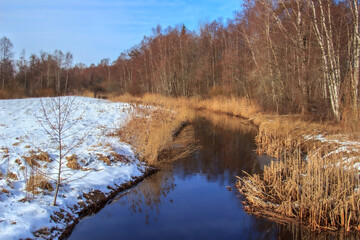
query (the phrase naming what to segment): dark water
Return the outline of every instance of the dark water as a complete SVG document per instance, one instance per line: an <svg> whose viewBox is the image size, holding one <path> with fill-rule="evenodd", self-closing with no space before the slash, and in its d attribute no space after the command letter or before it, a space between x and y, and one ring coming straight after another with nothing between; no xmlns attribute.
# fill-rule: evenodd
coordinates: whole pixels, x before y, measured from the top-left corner
<svg viewBox="0 0 360 240"><path fill-rule="evenodd" d="M146 179L134 188L122 193L108 205L95 215L83 219L75 228L70 239L316 239L339 239L338 235L316 235L297 225L280 225L271 221L244 213L241 203L233 187L236 182L235 176L242 176L244 171L251 173L259 173L268 159L256 157L253 151L255 147L254 140L257 130L248 125L242 124L238 120L226 116L212 115L207 115L199 113L194 128L194 137L199 140L201 148L188 158L180 160ZM341 235L340 239L355 239ZM231 192L227 186L232 187Z"/></svg>

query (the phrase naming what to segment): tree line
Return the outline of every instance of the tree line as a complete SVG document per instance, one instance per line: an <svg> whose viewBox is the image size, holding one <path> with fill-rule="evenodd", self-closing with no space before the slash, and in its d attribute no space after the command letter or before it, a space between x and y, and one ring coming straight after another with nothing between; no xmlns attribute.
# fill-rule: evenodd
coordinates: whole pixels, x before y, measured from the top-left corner
<svg viewBox="0 0 360 240"><path fill-rule="evenodd" d="M191 31L182 24L164 29L160 26L155 27L151 36L146 36L139 44L120 54L117 60L111 63L109 59L104 59L97 65L86 66L82 64L73 65L71 52L66 53L56 50L52 53L42 52L38 55L33 54L27 59L23 51L19 60L14 61L11 41L4 36L0 41L1 62L0 66L2 94L27 96L60 95L85 89L139 95L146 93L158 93L169 96L197 96L204 97L233 95L247 98L258 103L265 110L275 111L279 113L308 113L340 121L345 112L359 112L359 77L360 57L359 0L332 1L328 0L246 0L241 11L235 13L233 19L228 19L226 23L222 20L203 23L197 31Z"/></svg>

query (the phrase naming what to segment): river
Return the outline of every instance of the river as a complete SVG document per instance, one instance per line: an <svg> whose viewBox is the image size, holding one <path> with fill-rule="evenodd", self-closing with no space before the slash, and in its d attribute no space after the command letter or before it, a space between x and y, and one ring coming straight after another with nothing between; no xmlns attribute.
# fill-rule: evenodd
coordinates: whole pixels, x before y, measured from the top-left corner
<svg viewBox="0 0 360 240"><path fill-rule="evenodd" d="M152 175L136 186L120 194L95 215L84 218L75 228L69 239L212 239L339 239L338 235L317 235L295 224L282 225L266 219L247 214L244 210L234 186L237 176L242 176L244 171L251 173L261 173L264 165L268 162L269 158L259 157L254 152L255 147L254 139L257 133L257 128L240 121L239 119L217 114L209 114L198 112L194 126L194 136L198 141L200 148L189 157L167 165L164 169Z"/></svg>

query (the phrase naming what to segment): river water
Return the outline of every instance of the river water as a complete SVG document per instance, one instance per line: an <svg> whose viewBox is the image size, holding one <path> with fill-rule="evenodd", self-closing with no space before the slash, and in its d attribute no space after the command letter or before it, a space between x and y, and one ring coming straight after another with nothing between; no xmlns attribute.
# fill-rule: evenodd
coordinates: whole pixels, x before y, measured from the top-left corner
<svg viewBox="0 0 360 240"><path fill-rule="evenodd" d="M118 195L115 199L96 214L82 219L76 227L69 239L212 239L339 239L338 235L316 235L295 224L281 225L266 219L247 214L243 209L241 202L233 186L236 181L235 176L242 176L244 171L251 173L260 173L270 158L258 157L254 152L255 147L254 140L258 129L242 123L237 119L222 115L199 113L197 115L194 127L194 136L198 141L200 148L189 157L170 164L162 170L152 175L136 186Z"/></svg>

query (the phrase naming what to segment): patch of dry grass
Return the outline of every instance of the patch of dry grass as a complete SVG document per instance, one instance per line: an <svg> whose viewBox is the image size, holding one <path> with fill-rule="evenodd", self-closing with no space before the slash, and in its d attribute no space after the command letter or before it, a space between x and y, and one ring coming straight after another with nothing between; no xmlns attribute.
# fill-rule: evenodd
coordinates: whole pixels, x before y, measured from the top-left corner
<svg viewBox="0 0 360 240"><path fill-rule="evenodd" d="M32 151L30 152L30 156L25 156L21 157L24 158L27 163L33 168L37 168L41 166L38 162L39 161L46 162L48 163L52 161L48 153L44 152L37 153Z"/></svg>
<svg viewBox="0 0 360 240"><path fill-rule="evenodd" d="M54 191L54 189L51 183L49 183L47 179L42 175L33 175L27 180L26 185L26 191L30 192L34 194L39 194L40 192L38 189L46 190L50 192Z"/></svg>
<svg viewBox="0 0 360 240"><path fill-rule="evenodd" d="M70 155L72 156L68 156L66 157L67 163L66 165L71 169L76 170L80 170L81 168L80 164L78 162L77 156L75 155Z"/></svg>
<svg viewBox="0 0 360 240"><path fill-rule="evenodd" d="M126 126L119 130L118 134L122 140L132 145L135 149L140 159L154 165L164 161L174 160L187 154L193 151L194 148L193 143L194 140L189 131L185 134L180 134L183 127L194 118L194 112L185 108L178 108L174 110L155 109L147 108L137 108L131 119L127 122Z"/></svg>
<svg viewBox="0 0 360 240"><path fill-rule="evenodd" d="M219 113L224 113L230 115L251 119L254 119L260 111L260 109L257 104L250 101L244 98L240 98L232 97L228 98L219 96L205 99L201 99L196 97L187 98L185 97L168 97L157 94L145 94L141 97L137 97L127 94L123 95L110 98L110 100L115 101L119 101L126 102L149 105L160 106L170 108L185 108L183 107L199 110L206 110Z"/></svg>
<svg viewBox="0 0 360 240"><path fill-rule="evenodd" d="M18 180L18 178L17 174L12 172L8 172L6 177L9 179Z"/></svg>

